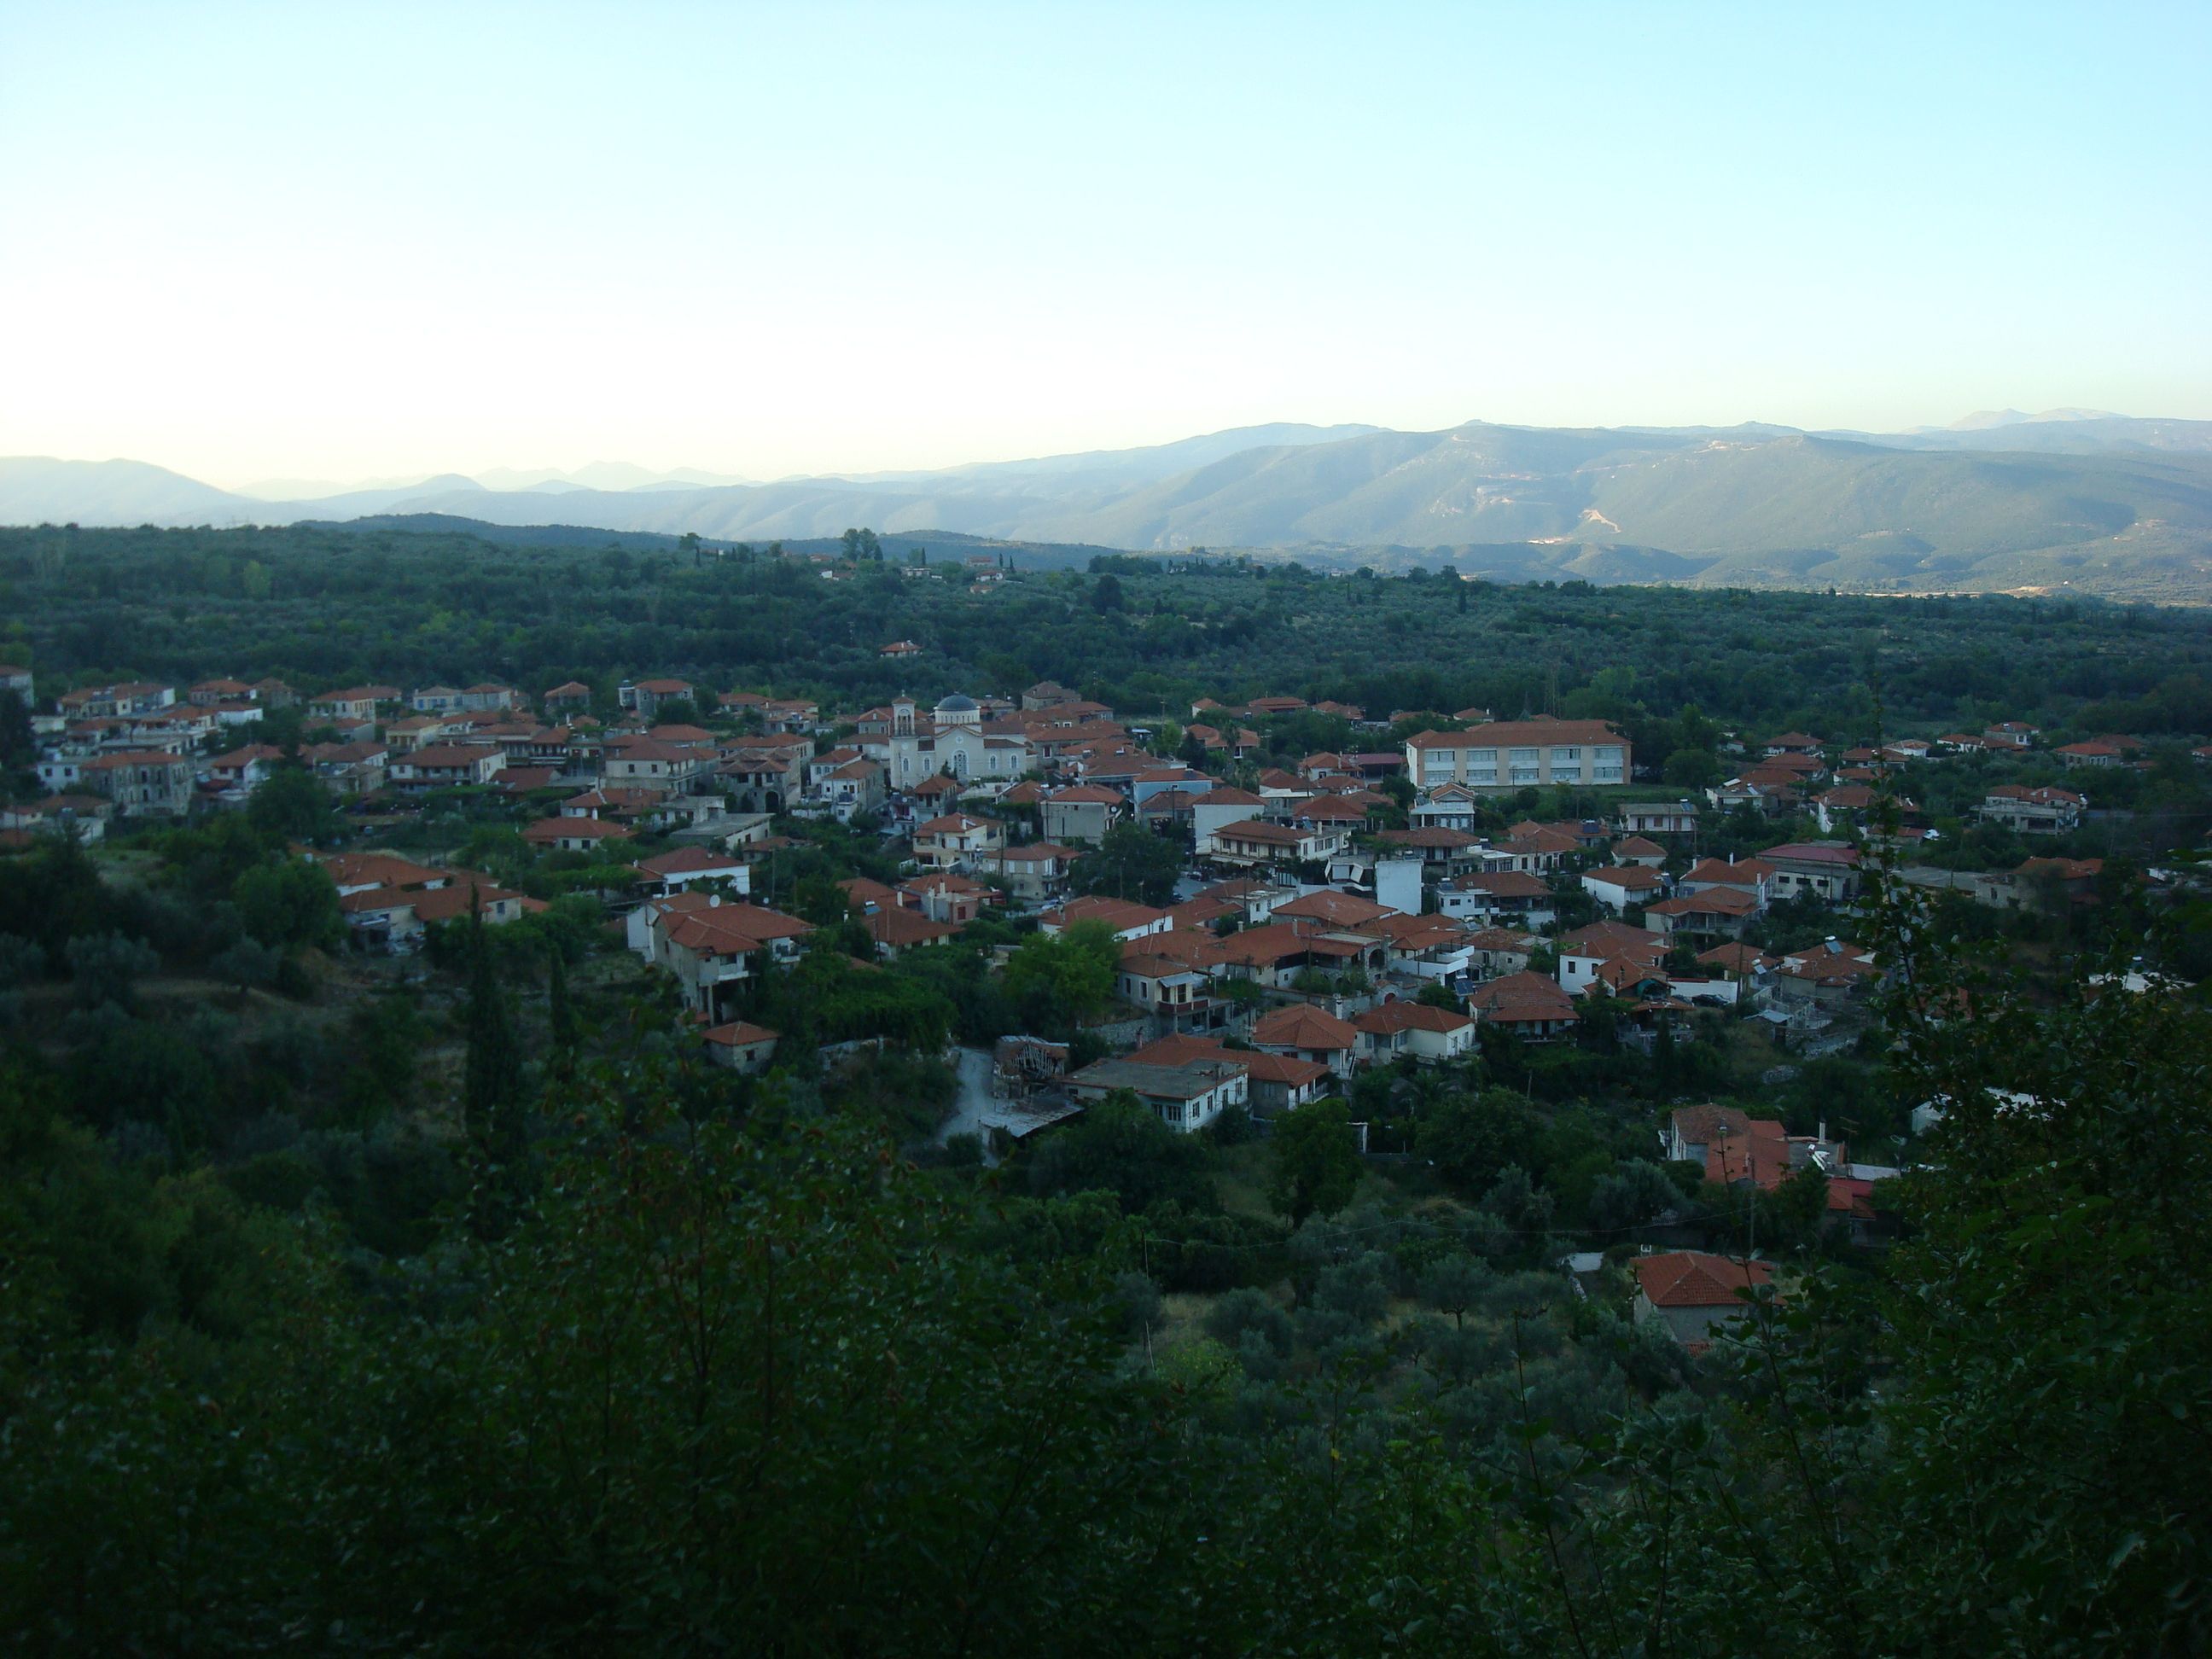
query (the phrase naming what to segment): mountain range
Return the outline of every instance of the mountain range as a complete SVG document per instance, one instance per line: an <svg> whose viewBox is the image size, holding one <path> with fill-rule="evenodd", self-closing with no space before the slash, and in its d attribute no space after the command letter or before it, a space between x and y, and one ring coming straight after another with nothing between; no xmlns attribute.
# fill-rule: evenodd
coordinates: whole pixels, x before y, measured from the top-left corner
<svg viewBox="0 0 2212 1659"><path fill-rule="evenodd" d="M753 484L604 463L584 468L392 481L313 497L259 500L139 462L0 459L0 523L222 525L437 515L507 526L549 525L759 541L826 537L861 524L890 536L937 531L1012 542L1103 546L1142 552L1241 551L1327 566L1452 562L1468 574L1887 591L2069 591L2184 602L2212 602L2212 422L2144 420L2083 410L2027 416L2007 410L1904 434L1811 433L1785 427L1548 428L1474 422L1437 432L1290 425L1244 428L1163 445L911 472L805 477Z"/></svg>

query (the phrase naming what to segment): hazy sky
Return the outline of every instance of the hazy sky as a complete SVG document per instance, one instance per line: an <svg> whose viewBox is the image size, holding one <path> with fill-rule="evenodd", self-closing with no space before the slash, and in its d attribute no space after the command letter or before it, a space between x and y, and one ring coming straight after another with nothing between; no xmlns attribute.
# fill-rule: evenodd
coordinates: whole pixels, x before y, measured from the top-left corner
<svg viewBox="0 0 2212 1659"><path fill-rule="evenodd" d="M749 474L924 465L1152 441L1252 422L1736 422L1897 428L2008 404L2212 418L2212 5L1594 5L605 6L0 3L0 453L147 459L221 483L618 459Z"/></svg>

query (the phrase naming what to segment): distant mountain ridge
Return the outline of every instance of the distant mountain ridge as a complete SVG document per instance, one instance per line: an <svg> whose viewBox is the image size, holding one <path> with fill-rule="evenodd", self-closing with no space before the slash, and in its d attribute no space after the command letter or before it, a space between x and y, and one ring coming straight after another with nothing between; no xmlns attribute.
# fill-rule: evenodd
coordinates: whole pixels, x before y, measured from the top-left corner
<svg viewBox="0 0 2212 1659"><path fill-rule="evenodd" d="M922 471L702 486L607 464L577 470L577 477L518 473L510 489L457 474L295 502L258 501L143 463L0 459L0 521L185 524L267 523L432 515L513 526L547 525L758 542L830 537L862 524L889 538L935 532L1007 542L1159 552L1243 549L1329 563L1372 550L1379 562L1447 558L1601 580L1917 590L2045 587L2212 602L2212 423L2065 411L1972 416L1956 428L1891 434L1815 434L1759 423L1726 428L1548 428L1474 422L1434 433L1291 425L1246 428L1168 444Z"/></svg>

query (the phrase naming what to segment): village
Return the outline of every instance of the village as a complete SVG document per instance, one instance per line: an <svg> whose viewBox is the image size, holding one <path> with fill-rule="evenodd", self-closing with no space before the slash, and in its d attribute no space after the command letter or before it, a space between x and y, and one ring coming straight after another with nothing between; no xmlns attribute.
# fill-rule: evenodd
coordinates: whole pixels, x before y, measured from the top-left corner
<svg viewBox="0 0 2212 1659"><path fill-rule="evenodd" d="M0 5L9 245L0 526L0 1645L30 1654L1133 1659L2148 1659L2212 1653L2212 6L259 6Z"/></svg>
<svg viewBox="0 0 2212 1659"><path fill-rule="evenodd" d="M1365 712L1281 696L1129 720L1055 682L848 710L662 675L605 688L358 684L305 694L281 682L118 683L59 690L33 714L40 795L0 813L0 848L21 850L58 834L82 842L240 809L278 776L311 777L327 797L343 845L300 848L331 880L356 952L403 962L447 928L500 926L587 896L605 919L605 944L666 978L712 1064L753 1078L791 1062L784 1032L757 1017L774 980L821 948L887 963L989 932L977 971L1003 974L1022 939L1090 939L1113 956L1109 996L1051 1031L1014 1030L954 1061L962 1094L939 1138L970 1135L990 1159L1110 1098L1139 1103L1177 1133L1274 1121L1331 1096L1376 1103L1382 1080L1432 1069L1537 1073L1546 1049L1651 1061L1707 1046L1766 1055L1765 1077L1874 1040L1885 969L1860 904L1872 866L1995 911L2066 912L2100 902L2100 861L2031 854L2008 867L1965 871L1926 861L1941 836L1911 799L1916 780L1966 755L2057 768L2069 784L1990 782L1975 822L2031 846L2081 825L2098 769L2141 763L2121 738L2045 747L2022 724L1843 748L1803 731L1724 740L1735 775L1688 794L1644 787L1628 738L1607 721ZM1703 1171L1717 1188L1771 1192L1808 1166L1823 1176L1838 1235L1863 1245L1887 1236L1875 1188L1913 1155L1902 1133L1863 1151L1729 1107L1662 1109L1654 1156ZM1755 1263L1689 1254L1637 1269L1672 1322L1724 1315ZM1321 715L1372 746L1287 756L1267 733L1302 715ZM782 862L869 862L808 899ZM1363 1153L1405 1152L1385 1121L1354 1121ZM6 667L0 685L29 701L32 677Z"/></svg>

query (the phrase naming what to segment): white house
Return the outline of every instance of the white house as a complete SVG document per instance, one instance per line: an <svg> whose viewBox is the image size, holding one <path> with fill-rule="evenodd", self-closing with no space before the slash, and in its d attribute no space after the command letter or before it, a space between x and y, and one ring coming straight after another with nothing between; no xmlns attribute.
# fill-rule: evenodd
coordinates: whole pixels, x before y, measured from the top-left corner
<svg viewBox="0 0 2212 1659"><path fill-rule="evenodd" d="M1476 1023L1469 1014L1407 1000L1393 1000L1355 1015L1352 1022L1368 1044L1368 1058L1380 1061L1404 1054L1423 1062L1437 1063L1462 1058L1475 1047Z"/></svg>
<svg viewBox="0 0 2212 1659"><path fill-rule="evenodd" d="M1624 865L1587 871L1579 877L1582 886L1601 906L1618 913L1632 906L1645 904L1660 897L1665 893L1665 881L1657 871L1640 865Z"/></svg>
<svg viewBox="0 0 2212 1659"><path fill-rule="evenodd" d="M1098 785L1079 785L1054 792L1044 798L1040 805L1041 824L1045 839L1057 842L1096 845L1103 841L1108 830L1121 816L1125 804L1118 792Z"/></svg>
<svg viewBox="0 0 2212 1659"><path fill-rule="evenodd" d="M1195 1056L1173 1063L1147 1063L1131 1059L1101 1060L1073 1074L1067 1082L1070 1093L1079 1101L1092 1104L1121 1090L1135 1095L1173 1129L1189 1133L1206 1127L1228 1109L1246 1104L1249 1097L1249 1069L1233 1057L1217 1059Z"/></svg>
<svg viewBox="0 0 2212 1659"><path fill-rule="evenodd" d="M1191 811L1195 848L1201 854L1212 850L1218 833L1228 825L1261 817L1267 805L1261 796L1242 789L1223 787L1211 789L1192 803Z"/></svg>

